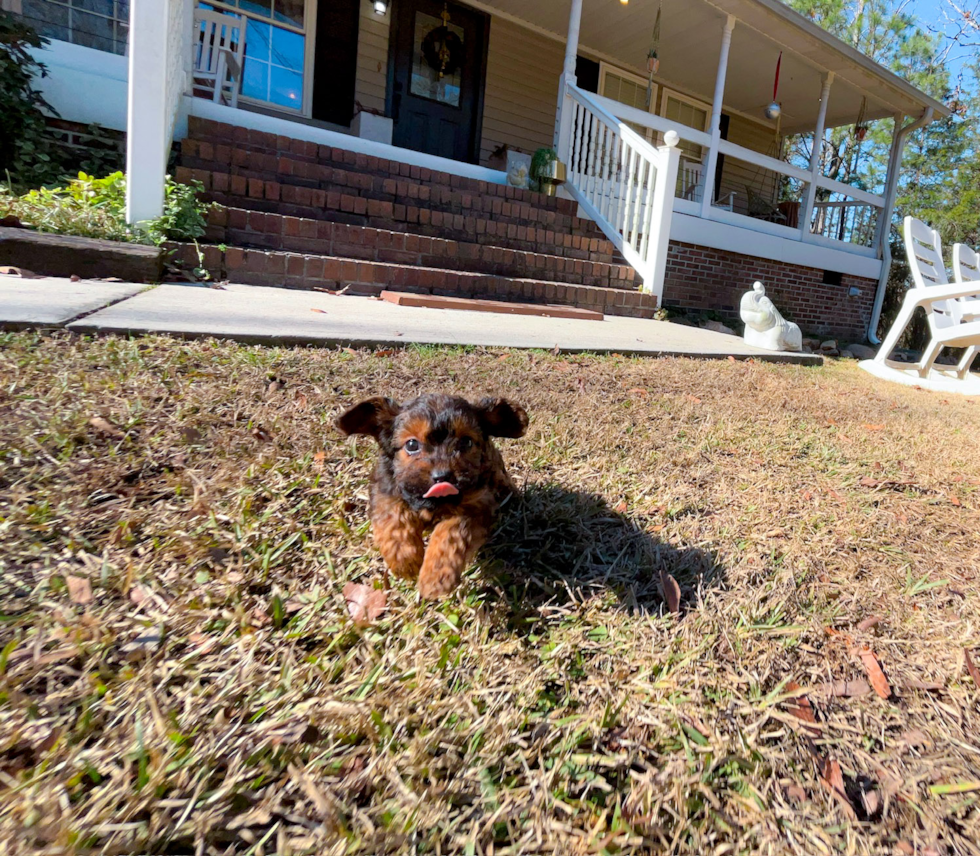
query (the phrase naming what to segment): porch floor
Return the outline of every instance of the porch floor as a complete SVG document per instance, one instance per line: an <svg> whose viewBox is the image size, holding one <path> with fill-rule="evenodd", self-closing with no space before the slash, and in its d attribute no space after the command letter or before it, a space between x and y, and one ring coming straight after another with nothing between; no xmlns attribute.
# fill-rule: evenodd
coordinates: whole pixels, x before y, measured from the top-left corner
<svg viewBox="0 0 980 856"><path fill-rule="evenodd" d="M63 326L78 333L165 333L188 338L214 337L270 345L365 346L403 347L410 344L500 347L606 353L724 359L728 357L817 365L823 362L818 355L772 353L747 345L738 337L670 323L610 315L602 321L562 319L399 306L380 300L270 287L232 284L220 289L188 285L159 285L119 301L117 293L107 294L101 308L76 302L80 284L57 278L33 279L29 293L20 278L0 275L0 328L13 321L22 326ZM18 306L18 318L7 318L7 306ZM64 303L64 312L52 312L59 303ZM72 307L88 313L78 318ZM33 293L36 308L27 305Z"/></svg>

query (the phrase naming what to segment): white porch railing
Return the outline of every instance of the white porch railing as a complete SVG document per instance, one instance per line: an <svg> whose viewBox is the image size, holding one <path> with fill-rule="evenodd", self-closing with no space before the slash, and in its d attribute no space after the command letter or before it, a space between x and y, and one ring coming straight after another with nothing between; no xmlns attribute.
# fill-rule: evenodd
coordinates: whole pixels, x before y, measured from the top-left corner
<svg viewBox="0 0 980 856"><path fill-rule="evenodd" d="M703 206L705 184L715 180L702 169L698 177L701 186L695 190L683 182L678 183L673 204L676 212L739 226L754 231L871 257L879 254L879 231L877 226L885 201L884 197L817 175L816 187L829 192L831 199L828 203L814 202L812 213L800 210L798 224L788 226L778 218L750 214L747 195L741 186L728 187L722 182L722 197ZM718 144L718 153L726 156L726 162L740 162L743 174L748 168L768 177L764 184L771 189L785 176L799 191L800 208L803 208L807 187L814 180L811 171L722 139ZM586 97L608 116L654 130L662 139L668 131L675 131L682 140L702 147L705 162L712 143L711 135L592 93L584 93ZM735 191L736 205L731 205L730 190Z"/></svg>
<svg viewBox="0 0 980 856"><path fill-rule="evenodd" d="M662 299L674 195L679 161L678 134L669 132L665 134L665 146L656 148L598 103L597 99L573 85L566 83L558 155L567 168L565 188L604 232L643 279L643 290Z"/></svg>

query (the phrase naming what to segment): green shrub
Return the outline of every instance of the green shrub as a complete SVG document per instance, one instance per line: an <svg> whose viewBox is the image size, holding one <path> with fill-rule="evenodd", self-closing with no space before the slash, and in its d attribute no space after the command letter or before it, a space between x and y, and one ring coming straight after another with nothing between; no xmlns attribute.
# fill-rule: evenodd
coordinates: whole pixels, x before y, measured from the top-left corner
<svg viewBox="0 0 980 856"><path fill-rule="evenodd" d="M125 198L126 182L124 173L116 172L100 180L83 173L63 187L34 190L17 197L0 186L0 217L14 215L26 226L45 232L147 244L159 244L166 240L194 241L204 234L209 205L198 200L198 193L204 189L198 181L189 185L177 184L168 176L166 181L164 213L160 218L134 227L125 221Z"/></svg>
<svg viewBox="0 0 980 856"><path fill-rule="evenodd" d="M38 186L59 175L57 148L48 134L44 111L54 112L33 85L35 78L46 76L45 66L34 59L30 52L30 48L39 48L45 43L34 30L8 13L0 10L0 175L13 176L15 180L28 186Z"/></svg>

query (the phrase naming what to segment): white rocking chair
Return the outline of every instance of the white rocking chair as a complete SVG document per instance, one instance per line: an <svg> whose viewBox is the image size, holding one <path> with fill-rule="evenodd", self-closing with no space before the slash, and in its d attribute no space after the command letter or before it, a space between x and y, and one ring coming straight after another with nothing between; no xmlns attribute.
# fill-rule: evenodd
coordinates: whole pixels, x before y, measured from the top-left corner
<svg viewBox="0 0 980 856"><path fill-rule="evenodd" d="M906 294L900 312L874 359L862 361L859 366L878 377L938 391L975 395L980 394L980 378L969 374L969 369L980 345L980 317L969 311L967 301L980 297L980 281L948 284L943 258L939 233L921 221L907 216L903 223L906 251L914 285ZM888 359L916 310L920 306L925 309L931 337L918 364L912 367ZM935 368L935 361L943 347L961 347L967 350L955 368L943 369Z"/></svg>
<svg viewBox="0 0 980 856"><path fill-rule="evenodd" d="M218 103L224 102L236 108L240 88L245 39L245 22L243 18L204 9L196 8L194 12L193 81L194 87L213 92L213 100Z"/></svg>

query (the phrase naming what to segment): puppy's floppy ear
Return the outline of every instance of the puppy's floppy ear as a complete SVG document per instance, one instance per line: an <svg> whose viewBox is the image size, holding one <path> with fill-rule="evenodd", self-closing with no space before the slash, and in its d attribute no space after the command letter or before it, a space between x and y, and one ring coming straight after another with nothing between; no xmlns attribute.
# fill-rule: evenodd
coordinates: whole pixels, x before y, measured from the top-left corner
<svg viewBox="0 0 980 856"><path fill-rule="evenodd" d="M376 439L380 439L381 434L391 429L394 420L401 410L400 406L390 398L375 397L359 403L339 417L336 422L338 429L346 435L363 434L372 436Z"/></svg>
<svg viewBox="0 0 980 856"><path fill-rule="evenodd" d="M502 398L485 398L480 401L476 409L479 415L482 427L488 436L511 438L518 438L524 435L529 423L529 419L525 411L520 405L514 404Z"/></svg>

